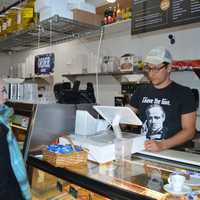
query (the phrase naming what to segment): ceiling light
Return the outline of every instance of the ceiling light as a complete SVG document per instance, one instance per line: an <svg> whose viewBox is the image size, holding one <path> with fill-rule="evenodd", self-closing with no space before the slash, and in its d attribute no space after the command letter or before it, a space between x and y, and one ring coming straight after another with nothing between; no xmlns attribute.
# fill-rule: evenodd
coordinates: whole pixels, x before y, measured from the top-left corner
<svg viewBox="0 0 200 200"><path fill-rule="evenodd" d="M105 0L109 3L113 3L117 1L116 0Z"/></svg>

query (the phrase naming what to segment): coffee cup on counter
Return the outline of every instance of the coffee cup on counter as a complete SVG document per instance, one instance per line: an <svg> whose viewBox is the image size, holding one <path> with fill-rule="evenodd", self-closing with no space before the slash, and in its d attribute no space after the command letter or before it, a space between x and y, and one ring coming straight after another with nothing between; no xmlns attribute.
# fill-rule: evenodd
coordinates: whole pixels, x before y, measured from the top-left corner
<svg viewBox="0 0 200 200"><path fill-rule="evenodd" d="M173 191L176 192L181 192L183 190L184 184L186 179L184 175L178 174L171 174L168 179L169 184L170 184Z"/></svg>

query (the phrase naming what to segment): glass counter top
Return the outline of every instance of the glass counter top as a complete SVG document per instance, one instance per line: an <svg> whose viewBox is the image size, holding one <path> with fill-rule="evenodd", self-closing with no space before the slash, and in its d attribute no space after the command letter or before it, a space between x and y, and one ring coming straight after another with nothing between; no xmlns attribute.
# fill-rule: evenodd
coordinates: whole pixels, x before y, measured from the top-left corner
<svg viewBox="0 0 200 200"><path fill-rule="evenodd" d="M172 166L142 159L138 158L134 158L131 160L127 160L112 162L106 164L100 165L92 162L88 162L88 165L77 168L75 167L67 168L66 171L70 171L86 177L93 180L122 189L122 190L129 191L148 197L161 200L165 199L168 195L166 191L164 191L163 186L168 183L167 179L168 179L170 173L175 172L180 172L188 174L188 169L186 169ZM194 190L200 190L200 186L196 186L191 188Z"/></svg>

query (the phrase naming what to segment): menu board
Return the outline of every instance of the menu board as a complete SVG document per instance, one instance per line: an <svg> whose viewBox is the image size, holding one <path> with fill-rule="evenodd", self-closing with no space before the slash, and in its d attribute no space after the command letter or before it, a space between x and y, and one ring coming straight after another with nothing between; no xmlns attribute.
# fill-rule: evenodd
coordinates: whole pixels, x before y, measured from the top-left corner
<svg viewBox="0 0 200 200"><path fill-rule="evenodd" d="M181 25L197 22L200 22L200 0L133 0L133 11L132 30L132 34L136 34L141 33L157 30L170 27Z"/></svg>

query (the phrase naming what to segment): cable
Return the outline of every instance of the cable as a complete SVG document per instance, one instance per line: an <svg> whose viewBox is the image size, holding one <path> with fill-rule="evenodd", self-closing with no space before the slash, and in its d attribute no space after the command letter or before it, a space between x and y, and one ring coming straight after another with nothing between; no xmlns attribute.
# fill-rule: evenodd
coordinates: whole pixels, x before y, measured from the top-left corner
<svg viewBox="0 0 200 200"><path fill-rule="evenodd" d="M100 54L102 42L104 34L104 27L101 27L100 40L99 39L98 51L97 56L96 71L96 101L98 105L99 102L99 83L98 70L100 62Z"/></svg>
<svg viewBox="0 0 200 200"><path fill-rule="evenodd" d="M50 26L50 47L52 51L53 43L52 44L53 37L53 26L52 19L49 20Z"/></svg>

